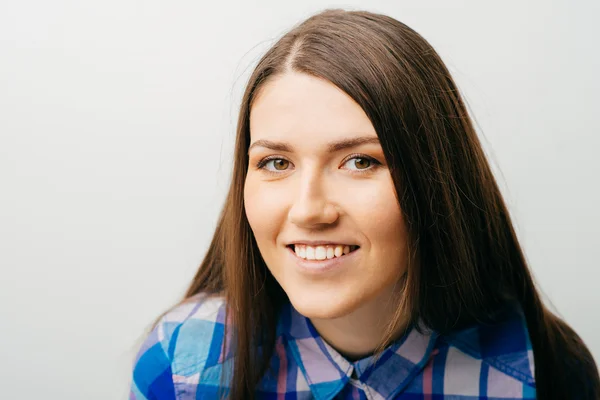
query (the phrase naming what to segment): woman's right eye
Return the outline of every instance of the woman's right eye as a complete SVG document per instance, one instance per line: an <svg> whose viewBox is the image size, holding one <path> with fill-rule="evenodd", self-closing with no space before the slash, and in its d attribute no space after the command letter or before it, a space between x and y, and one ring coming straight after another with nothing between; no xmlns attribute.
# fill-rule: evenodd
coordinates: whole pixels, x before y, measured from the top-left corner
<svg viewBox="0 0 600 400"><path fill-rule="evenodd" d="M287 170L289 166L290 162L287 160L280 158L272 158L270 159L266 159L261 161L258 166L259 169L264 169L270 172L283 171Z"/></svg>

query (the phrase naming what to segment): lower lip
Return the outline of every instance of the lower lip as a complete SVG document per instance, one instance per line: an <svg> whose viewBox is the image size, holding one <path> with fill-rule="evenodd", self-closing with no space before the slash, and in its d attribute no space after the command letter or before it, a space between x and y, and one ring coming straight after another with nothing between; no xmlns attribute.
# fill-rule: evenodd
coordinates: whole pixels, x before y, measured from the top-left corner
<svg viewBox="0 0 600 400"><path fill-rule="evenodd" d="M340 257L335 257L331 259L317 260L308 260L298 257L293 249L289 247L285 247L295 263L303 272L311 274L320 274L340 269L356 258L356 253L360 251L360 247L350 253L345 254Z"/></svg>

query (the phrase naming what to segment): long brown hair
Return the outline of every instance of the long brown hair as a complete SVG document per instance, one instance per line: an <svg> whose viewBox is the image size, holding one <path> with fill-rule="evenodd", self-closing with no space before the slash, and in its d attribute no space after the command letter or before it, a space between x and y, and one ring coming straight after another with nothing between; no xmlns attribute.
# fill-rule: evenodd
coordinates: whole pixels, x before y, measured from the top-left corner
<svg viewBox="0 0 600 400"><path fill-rule="evenodd" d="M524 312L534 353L536 388L539 399L567 399L585 391L585 399L600 399L600 385L596 365L589 351L576 333L563 321L545 307L535 286L506 207L464 103L447 68L429 43L415 31L391 17L363 11L326 10L311 17L288 32L262 57L250 78L243 96L238 120L232 181L217 228L207 253L183 300L201 292L225 294L229 316L235 329L234 342L236 353L229 395L234 400L253 399L254 388L266 370L274 346L277 308L285 299L285 294L270 273L260 255L244 210L243 189L248 166L249 120L252 103L262 85L274 76L290 71L305 73L327 80L351 96L363 109L371 121L380 140L409 232L409 269L403 282L405 299L387 333L393 332L395 323L403 314L443 334L468 324L486 321L500 308L510 302L517 302ZM388 333L385 344L393 338Z"/></svg>

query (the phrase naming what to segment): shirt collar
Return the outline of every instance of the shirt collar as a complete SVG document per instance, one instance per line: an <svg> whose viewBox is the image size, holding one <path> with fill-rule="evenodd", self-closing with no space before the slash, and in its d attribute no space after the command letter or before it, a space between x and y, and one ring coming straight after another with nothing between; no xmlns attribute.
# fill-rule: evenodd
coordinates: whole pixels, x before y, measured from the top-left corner
<svg viewBox="0 0 600 400"><path fill-rule="evenodd" d="M442 336L442 340L474 358L481 360L512 377L531 385L535 385L533 352L526 321L521 307L511 303L497 313L494 317L495 321L484 324L475 324L447 335Z"/></svg>
<svg viewBox="0 0 600 400"><path fill-rule="evenodd" d="M319 400L332 399L347 385L354 371L364 390L385 399L391 398L408 385L413 378L423 369L428 361L434 346L437 334L426 331L419 333L416 328L410 329L404 336L386 348L376 359L372 356L353 362L346 359L322 339L309 319L303 316L289 304L282 311L277 333L286 338L288 348L301 370L315 398Z"/></svg>

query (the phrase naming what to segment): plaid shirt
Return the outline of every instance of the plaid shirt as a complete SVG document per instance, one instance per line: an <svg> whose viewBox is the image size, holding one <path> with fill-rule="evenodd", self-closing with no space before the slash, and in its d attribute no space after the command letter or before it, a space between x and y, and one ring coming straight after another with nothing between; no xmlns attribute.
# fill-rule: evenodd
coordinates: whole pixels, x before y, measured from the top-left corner
<svg viewBox="0 0 600 400"><path fill-rule="evenodd" d="M414 329L386 349L374 364L372 356L352 363L347 360L320 338L310 321L288 305L281 314L275 348L270 370L262 379L257 388L257 398L282 400L286 399L397 399L414 400L535 399L532 350L523 317L519 312L512 313L495 326L477 326L460 331L450 336L441 336L434 333L419 333ZM223 298L209 298L197 295L191 301L177 307L165 315L143 344L135 361L130 396L130 400L172 400L217 399L219 390L227 391L226 382L221 379L223 374L231 371L233 354L223 354L225 307Z"/></svg>

